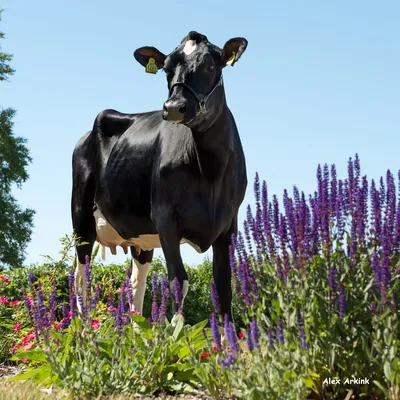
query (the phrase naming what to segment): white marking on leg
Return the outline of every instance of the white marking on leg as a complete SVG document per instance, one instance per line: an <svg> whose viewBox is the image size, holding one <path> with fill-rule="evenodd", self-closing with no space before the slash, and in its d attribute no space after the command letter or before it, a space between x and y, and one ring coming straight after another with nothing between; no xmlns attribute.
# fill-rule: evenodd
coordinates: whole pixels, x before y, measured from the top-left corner
<svg viewBox="0 0 400 400"><path fill-rule="evenodd" d="M133 311L142 313L143 309L143 304L146 287L146 282L150 267L150 263L140 264L136 259L132 258L132 268L131 283L133 295Z"/></svg>
<svg viewBox="0 0 400 400"><path fill-rule="evenodd" d="M78 300L78 294L81 293L82 295L83 304L85 305L87 296L86 295L86 283L84 275L84 265L80 263L77 256L76 257L77 261L77 265L75 271L75 290L77 298L77 307L79 312L82 313L82 308L80 303Z"/></svg>
<svg viewBox="0 0 400 400"><path fill-rule="evenodd" d="M186 55L190 55L196 48L197 47L196 42L195 40L188 40L185 44L183 51Z"/></svg>

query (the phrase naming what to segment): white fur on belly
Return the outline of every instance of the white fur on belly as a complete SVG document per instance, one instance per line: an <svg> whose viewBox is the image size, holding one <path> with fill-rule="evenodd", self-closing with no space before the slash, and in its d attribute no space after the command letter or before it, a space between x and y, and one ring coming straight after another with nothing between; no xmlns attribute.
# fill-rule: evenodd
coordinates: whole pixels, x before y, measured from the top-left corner
<svg viewBox="0 0 400 400"><path fill-rule="evenodd" d="M121 246L126 248L128 246L134 246L143 250L148 251L157 248L161 248L160 238L158 234L145 234L138 237L127 240L123 239L105 218L99 209L97 208L93 215L95 219L97 236L96 239L102 245L110 248L115 251L116 246ZM182 239L181 243L187 243L197 251L197 252L202 253L199 247L186 239Z"/></svg>

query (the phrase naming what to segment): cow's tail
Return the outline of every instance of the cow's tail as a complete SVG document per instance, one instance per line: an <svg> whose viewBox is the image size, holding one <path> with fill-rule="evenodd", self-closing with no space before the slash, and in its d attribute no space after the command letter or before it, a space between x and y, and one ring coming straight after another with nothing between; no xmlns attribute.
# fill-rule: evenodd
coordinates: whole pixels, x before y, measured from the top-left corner
<svg viewBox="0 0 400 400"><path fill-rule="evenodd" d="M100 244L101 250L101 257L102 261L105 261L106 259L106 247L104 245Z"/></svg>

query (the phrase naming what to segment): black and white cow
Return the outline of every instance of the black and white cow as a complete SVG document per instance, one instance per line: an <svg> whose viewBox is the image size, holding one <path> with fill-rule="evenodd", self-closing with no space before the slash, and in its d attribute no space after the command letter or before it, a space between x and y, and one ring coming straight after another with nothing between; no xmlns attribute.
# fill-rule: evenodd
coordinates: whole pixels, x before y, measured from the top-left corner
<svg viewBox="0 0 400 400"><path fill-rule="evenodd" d="M162 110L135 114L125 114L112 110L102 111L96 118L92 129L78 141L73 154L72 218L74 232L85 244L76 248L78 261L76 272L77 285L84 284L83 266L86 254L90 256L96 240L114 253L117 246L123 246L125 253L130 246L132 257L132 272L131 279L134 296L134 310L142 312L146 280L154 248L162 248L168 269L168 276L170 283L176 277L182 286L184 298L188 290L188 280L180 252L180 244L187 242L201 254L213 247L213 275L220 301L221 312L231 317L231 273L229 259L229 248L232 234L237 232L238 209L244 199L247 183L245 159L235 120L227 105L222 77L223 67L236 64L248 45L245 38L231 38L222 49L210 43L205 35L191 31L173 52L166 56L154 47L141 47L134 52L134 57L149 72L165 71L168 83L169 95Z"/></svg>

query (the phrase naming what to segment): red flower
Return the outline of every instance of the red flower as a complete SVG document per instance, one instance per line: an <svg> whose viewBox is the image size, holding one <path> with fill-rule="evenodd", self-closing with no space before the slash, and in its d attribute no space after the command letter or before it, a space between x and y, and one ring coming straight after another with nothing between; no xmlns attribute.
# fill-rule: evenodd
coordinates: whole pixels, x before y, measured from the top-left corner
<svg viewBox="0 0 400 400"><path fill-rule="evenodd" d="M96 331L97 330L100 328L100 324L98 320L93 320L91 324L92 329Z"/></svg>
<svg viewBox="0 0 400 400"><path fill-rule="evenodd" d="M201 354L201 359L202 359L206 358L210 356L210 352L205 352Z"/></svg>
<svg viewBox="0 0 400 400"><path fill-rule="evenodd" d="M17 300L14 301L11 301L9 302L10 306L14 306L19 304L21 302Z"/></svg>
<svg viewBox="0 0 400 400"><path fill-rule="evenodd" d="M239 332L238 336L239 338L240 339L244 339L244 335L243 332Z"/></svg>
<svg viewBox="0 0 400 400"><path fill-rule="evenodd" d="M9 278L5 275L0 275L0 281L4 281L5 283L9 283Z"/></svg>
<svg viewBox="0 0 400 400"><path fill-rule="evenodd" d="M16 331L20 330L21 326L21 325L22 324L18 323L14 325L14 330Z"/></svg>
<svg viewBox="0 0 400 400"><path fill-rule="evenodd" d="M0 297L0 303L7 304L9 302L7 298L3 297Z"/></svg>
<svg viewBox="0 0 400 400"><path fill-rule="evenodd" d="M26 335L28 336L22 339L22 343L25 344L34 339L35 336L33 332L30 332Z"/></svg>

